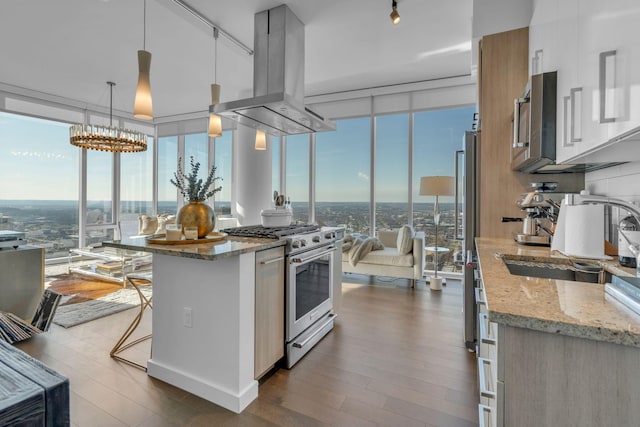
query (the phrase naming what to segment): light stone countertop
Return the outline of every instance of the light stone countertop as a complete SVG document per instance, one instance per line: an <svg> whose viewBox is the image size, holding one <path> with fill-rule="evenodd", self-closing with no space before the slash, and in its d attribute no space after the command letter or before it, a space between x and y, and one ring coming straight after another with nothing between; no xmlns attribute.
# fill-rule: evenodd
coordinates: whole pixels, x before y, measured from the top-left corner
<svg viewBox="0 0 640 427"><path fill-rule="evenodd" d="M175 256L186 258L206 260L217 260L225 257L236 256L245 253L263 250L285 245L285 240L228 236L226 236L224 240L208 242L173 245L148 243L146 238L132 238L115 241L107 241L103 242L103 246Z"/></svg>
<svg viewBox="0 0 640 427"><path fill-rule="evenodd" d="M484 238L476 238L480 270L484 285L488 312L490 321L511 326L631 346L640 347L640 317L629 309L605 293L603 284L526 277L511 274L501 258L495 254L529 257L534 257L536 261L544 261L550 259L569 259L558 252L551 253L549 247L523 246L510 239ZM611 274L622 275L635 275L635 270L619 266L616 259L609 261L599 261Z"/></svg>

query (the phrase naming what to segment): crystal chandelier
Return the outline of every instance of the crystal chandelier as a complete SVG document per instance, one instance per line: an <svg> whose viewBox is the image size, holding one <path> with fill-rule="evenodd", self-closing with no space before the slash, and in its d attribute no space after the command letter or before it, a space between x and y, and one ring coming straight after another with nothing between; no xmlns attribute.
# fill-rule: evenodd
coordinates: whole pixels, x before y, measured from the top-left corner
<svg viewBox="0 0 640 427"><path fill-rule="evenodd" d="M114 82L107 82L110 88L109 126L104 126L84 124L75 124L70 127L70 143L81 148L113 152L139 152L146 151L147 147L146 135L137 131L112 127L112 99Z"/></svg>

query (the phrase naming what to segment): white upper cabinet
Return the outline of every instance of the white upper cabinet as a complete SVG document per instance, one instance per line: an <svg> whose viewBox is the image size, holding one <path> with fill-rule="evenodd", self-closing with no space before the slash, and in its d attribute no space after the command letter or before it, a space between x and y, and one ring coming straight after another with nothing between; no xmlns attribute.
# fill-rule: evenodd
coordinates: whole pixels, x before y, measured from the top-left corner
<svg viewBox="0 0 640 427"><path fill-rule="evenodd" d="M640 24L640 3L633 0L535 0L530 29L530 74L558 70L557 131L557 162L579 163L584 162L640 160L640 158L629 158L630 153L640 150L630 150L612 149L621 135L630 134L640 129Z"/></svg>
<svg viewBox="0 0 640 427"><path fill-rule="evenodd" d="M532 17L530 25L529 48L529 76L551 71L556 71L558 66L558 55L559 51L553 46L557 43L558 37L557 13L558 5L558 0L535 0Z"/></svg>

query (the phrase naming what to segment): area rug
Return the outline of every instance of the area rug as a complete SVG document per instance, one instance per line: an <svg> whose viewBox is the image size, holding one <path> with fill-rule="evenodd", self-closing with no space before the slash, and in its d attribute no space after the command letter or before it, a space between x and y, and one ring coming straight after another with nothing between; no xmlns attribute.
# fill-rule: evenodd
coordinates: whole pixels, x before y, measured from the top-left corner
<svg viewBox="0 0 640 427"><path fill-rule="evenodd" d="M121 288L121 289L99 298L73 304L59 305L54 316L53 323L61 326L67 328L81 324L129 309L140 306L140 299L136 290L132 288ZM152 294L152 285L138 286L143 294L149 299Z"/></svg>

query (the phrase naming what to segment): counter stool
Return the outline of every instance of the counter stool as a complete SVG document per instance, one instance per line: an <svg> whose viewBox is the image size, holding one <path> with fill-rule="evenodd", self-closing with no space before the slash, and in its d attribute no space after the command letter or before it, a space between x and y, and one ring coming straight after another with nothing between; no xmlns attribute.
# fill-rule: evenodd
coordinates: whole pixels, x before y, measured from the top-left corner
<svg viewBox="0 0 640 427"><path fill-rule="evenodd" d="M147 371L146 366L127 359L118 354L133 346L151 338L153 334L149 334L128 343L126 342L138 326L142 318L146 308L152 309L152 297L145 296L140 289L136 281L143 281L145 285L152 283L152 272L141 272L139 273L133 273L126 275L126 283L130 284L137 292L140 299L140 310L110 352L110 356L115 359L130 365L141 369Z"/></svg>

